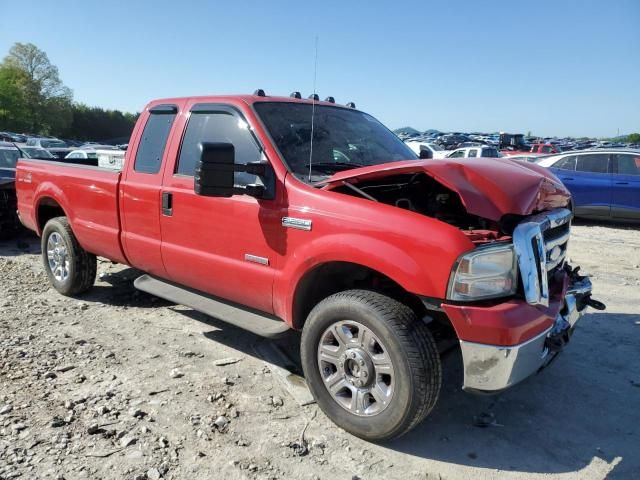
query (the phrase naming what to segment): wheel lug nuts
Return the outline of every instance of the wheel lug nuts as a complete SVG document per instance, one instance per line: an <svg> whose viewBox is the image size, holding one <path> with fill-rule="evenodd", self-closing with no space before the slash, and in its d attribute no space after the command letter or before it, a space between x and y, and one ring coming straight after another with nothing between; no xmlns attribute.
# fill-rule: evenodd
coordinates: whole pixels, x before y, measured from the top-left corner
<svg viewBox="0 0 640 480"><path fill-rule="evenodd" d="M360 360L359 363L360 366L364 366L364 361L362 360Z"/></svg>
<svg viewBox="0 0 640 480"><path fill-rule="evenodd" d="M368 375L366 371L362 373L363 377L367 377Z"/></svg>

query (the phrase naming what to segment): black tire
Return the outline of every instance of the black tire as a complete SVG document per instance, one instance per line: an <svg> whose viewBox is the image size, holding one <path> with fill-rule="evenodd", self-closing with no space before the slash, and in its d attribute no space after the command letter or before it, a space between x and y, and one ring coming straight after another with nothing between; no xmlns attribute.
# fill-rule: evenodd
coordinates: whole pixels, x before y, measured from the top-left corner
<svg viewBox="0 0 640 480"><path fill-rule="evenodd" d="M66 296L73 296L84 292L88 290L94 285L96 276L97 266L97 261L96 256L83 249L79 244L70 226L66 217L57 217L48 221L44 228L41 241L41 245L44 267L50 282L57 291ZM68 276L62 280L56 279L49 263L47 249L49 239L55 232L61 237L67 252L68 260Z"/></svg>
<svg viewBox="0 0 640 480"><path fill-rule="evenodd" d="M403 435L422 421L431 411L436 404L442 381L440 357L433 337L424 322L419 319L409 307L393 299L376 292L364 290L350 290L335 294L323 300L311 311L303 329L301 344L301 359L307 383L321 409L334 423L352 434L369 441L384 441ZM339 404L325 385L318 361L318 350L322 337L331 325L344 320L351 320L362 324L384 343L394 369L394 391L388 406L376 415L358 416Z"/></svg>

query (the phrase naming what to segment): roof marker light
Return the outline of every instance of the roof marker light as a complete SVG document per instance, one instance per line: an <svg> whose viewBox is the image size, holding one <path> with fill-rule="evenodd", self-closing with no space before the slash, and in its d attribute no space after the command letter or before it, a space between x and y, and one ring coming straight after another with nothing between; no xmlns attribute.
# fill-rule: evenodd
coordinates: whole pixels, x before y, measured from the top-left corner
<svg viewBox="0 0 640 480"><path fill-rule="evenodd" d="M319 101L319 95L315 93L309 95L308 99L314 100L315 101Z"/></svg>
<svg viewBox="0 0 640 480"><path fill-rule="evenodd" d="M356 107L355 103L354 102L350 102L345 105L349 108L351 108L355 109Z"/></svg>
<svg viewBox="0 0 640 480"><path fill-rule="evenodd" d="M334 97L330 96L329 96L327 97L326 97L324 101L327 102L331 103L335 103L335 101Z"/></svg>
<svg viewBox="0 0 640 480"><path fill-rule="evenodd" d="M254 96L265 97L266 95L264 90L262 89L256 89L253 94Z"/></svg>
<svg viewBox="0 0 640 480"><path fill-rule="evenodd" d="M295 91L288 95L292 98L301 99L301 93L299 91Z"/></svg>

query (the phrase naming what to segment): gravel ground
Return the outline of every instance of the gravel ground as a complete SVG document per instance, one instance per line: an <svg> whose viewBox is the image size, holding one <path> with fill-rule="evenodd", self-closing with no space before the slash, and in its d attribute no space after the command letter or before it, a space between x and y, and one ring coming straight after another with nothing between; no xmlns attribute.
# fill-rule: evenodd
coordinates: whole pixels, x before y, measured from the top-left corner
<svg viewBox="0 0 640 480"><path fill-rule="evenodd" d="M300 406L286 390L275 370L256 353L267 341L180 306L173 305L135 290L131 283L139 272L100 260L98 282L92 291L75 300L61 296L49 287L41 266L37 239L29 236L0 245L0 479L238 479L435 479L640 478L640 234L638 228L583 224L575 226L570 248L572 260L594 276L595 296L609 305L606 313L592 311L582 319L569 348L550 368L530 380L497 396L475 396L461 392L460 358L454 353L444 360L445 385L436 410L424 423L403 438L380 446L362 441L336 428L314 405ZM277 342L293 359L279 365L295 372L298 335L293 332ZM486 429L474 425L474 417L492 420Z"/></svg>

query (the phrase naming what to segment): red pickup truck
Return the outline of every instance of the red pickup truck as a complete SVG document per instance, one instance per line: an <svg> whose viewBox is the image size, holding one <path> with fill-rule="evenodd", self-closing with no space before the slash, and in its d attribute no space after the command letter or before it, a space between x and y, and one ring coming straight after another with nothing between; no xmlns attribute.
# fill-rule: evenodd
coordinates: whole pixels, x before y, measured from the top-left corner
<svg viewBox="0 0 640 480"><path fill-rule="evenodd" d="M20 221L41 236L44 267L53 286L64 295L77 295L91 288L96 277L96 255L137 268L146 273L134 282L137 288L185 305L268 337L290 328L301 330L301 358L306 380L320 407L337 425L365 439L384 440L403 434L426 417L435 405L442 384L441 353L459 345L464 366L464 389L474 392L495 392L514 385L547 365L564 346L587 305L603 307L591 297L591 282L565 263L571 221L568 190L545 168L498 158L485 162L419 159L402 141L371 116L355 108L293 94L289 97L272 97L259 90L253 95L161 99L147 105L134 128L122 173L96 167L20 159L17 168L17 196Z"/></svg>

